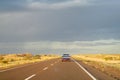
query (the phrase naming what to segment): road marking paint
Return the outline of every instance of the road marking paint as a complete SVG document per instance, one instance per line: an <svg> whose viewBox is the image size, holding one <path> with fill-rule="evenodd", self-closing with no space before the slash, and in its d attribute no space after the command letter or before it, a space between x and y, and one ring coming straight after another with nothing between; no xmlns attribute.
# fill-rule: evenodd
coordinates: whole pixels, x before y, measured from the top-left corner
<svg viewBox="0 0 120 80"><path fill-rule="evenodd" d="M5 70L2 70L0 72L5 72L5 71L14 70L14 69L23 68L23 67L29 66L34 64L37 64L41 62L31 63L31 64L27 64L22 66L14 67L15 68L5 69ZM42 62L42 61L41 61Z"/></svg>
<svg viewBox="0 0 120 80"><path fill-rule="evenodd" d="M17 67L8 69L2 70L0 72L3 72L15 69L22 68L33 64L28 64L28 65Z"/></svg>
<svg viewBox="0 0 120 80"><path fill-rule="evenodd" d="M35 74L32 75L25 79L23 80L28 80L37 75Z"/></svg>
<svg viewBox="0 0 120 80"><path fill-rule="evenodd" d="M97 80L93 75L86 70L83 66L79 64L76 60L72 59L78 66L90 76L93 80Z"/></svg>
<svg viewBox="0 0 120 80"><path fill-rule="evenodd" d="M54 64L51 64L52 67Z"/></svg>
<svg viewBox="0 0 120 80"><path fill-rule="evenodd" d="M47 70L49 68L47 67L46 67L42 70Z"/></svg>
<svg viewBox="0 0 120 80"><path fill-rule="evenodd" d="M57 61L54 63L59 63Z"/></svg>

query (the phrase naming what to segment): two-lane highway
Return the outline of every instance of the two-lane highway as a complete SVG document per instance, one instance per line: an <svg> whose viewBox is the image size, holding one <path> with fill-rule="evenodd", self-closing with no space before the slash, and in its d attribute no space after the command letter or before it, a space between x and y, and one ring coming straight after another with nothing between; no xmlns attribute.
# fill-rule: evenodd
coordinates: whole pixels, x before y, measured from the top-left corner
<svg viewBox="0 0 120 80"><path fill-rule="evenodd" d="M35 74L37 75L30 80L93 80L81 69L80 69L78 65L77 65L73 62L62 62L60 61L55 64L53 65L55 66L50 67L52 66L48 67L48 69L44 71L37 74Z"/></svg>
<svg viewBox="0 0 120 80"><path fill-rule="evenodd" d="M79 62L75 61L74 59L70 62L61 62L61 59L52 59L54 60L50 60L41 62L28 65L22 67L14 68L16 69L11 69L4 71L0 71L0 80L105 80L105 78L101 78L106 76L106 80L114 80L114 79L102 73L98 72L97 71L97 70L93 70L93 71L92 73L92 68L89 68L89 66ZM96 71L96 73L94 72Z"/></svg>

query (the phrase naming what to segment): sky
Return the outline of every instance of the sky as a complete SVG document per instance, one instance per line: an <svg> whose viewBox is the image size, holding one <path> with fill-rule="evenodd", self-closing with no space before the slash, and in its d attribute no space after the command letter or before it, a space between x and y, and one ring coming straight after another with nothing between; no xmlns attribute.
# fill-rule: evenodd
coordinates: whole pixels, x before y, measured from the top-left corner
<svg viewBox="0 0 120 80"><path fill-rule="evenodd" d="M55 53L59 54L64 53L115 53L120 53L120 0L0 0L0 53L22 53L26 52L37 53Z"/></svg>

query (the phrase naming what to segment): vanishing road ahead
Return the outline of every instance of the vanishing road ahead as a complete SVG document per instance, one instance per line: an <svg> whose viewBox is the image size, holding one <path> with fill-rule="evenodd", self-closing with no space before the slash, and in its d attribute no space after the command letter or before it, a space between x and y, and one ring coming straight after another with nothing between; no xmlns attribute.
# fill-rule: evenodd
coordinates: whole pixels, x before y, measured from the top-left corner
<svg viewBox="0 0 120 80"><path fill-rule="evenodd" d="M14 68L9 69L0 71L0 80L116 80L99 71L85 64L80 61L77 61L73 60L70 62L61 62L61 59L54 59L52 60L44 61L31 64L26 64L28 65L21 66Z"/></svg>

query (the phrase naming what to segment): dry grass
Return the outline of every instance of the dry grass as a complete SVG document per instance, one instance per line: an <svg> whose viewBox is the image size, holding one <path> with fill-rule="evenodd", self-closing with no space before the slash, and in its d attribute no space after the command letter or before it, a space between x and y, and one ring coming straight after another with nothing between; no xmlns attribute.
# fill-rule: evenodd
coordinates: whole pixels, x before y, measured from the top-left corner
<svg viewBox="0 0 120 80"><path fill-rule="evenodd" d="M116 80L120 80L120 54L87 54L85 55L74 55L73 58L75 58L75 59L83 61L84 63L97 69L110 76L116 79Z"/></svg>
<svg viewBox="0 0 120 80"><path fill-rule="evenodd" d="M101 63L105 65L112 66L116 68L120 69L120 54L86 54L84 55L74 55L73 57L80 60L89 61L89 62L92 61Z"/></svg>
<svg viewBox="0 0 120 80"><path fill-rule="evenodd" d="M29 63L34 63L35 62L47 60L52 59L60 57L56 55L33 55L29 53L24 53L26 54L10 54L4 55L0 55L0 69L2 69L12 67L18 65Z"/></svg>

